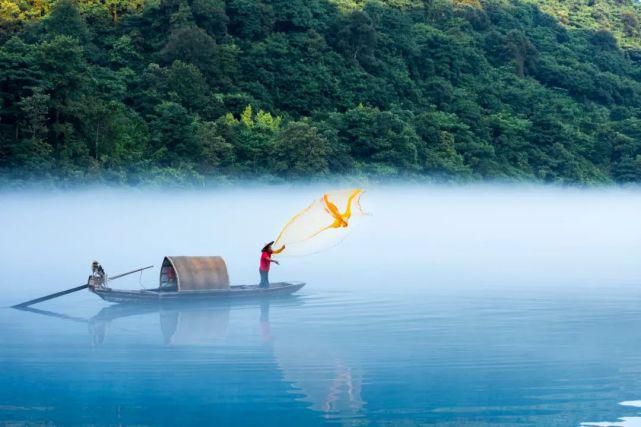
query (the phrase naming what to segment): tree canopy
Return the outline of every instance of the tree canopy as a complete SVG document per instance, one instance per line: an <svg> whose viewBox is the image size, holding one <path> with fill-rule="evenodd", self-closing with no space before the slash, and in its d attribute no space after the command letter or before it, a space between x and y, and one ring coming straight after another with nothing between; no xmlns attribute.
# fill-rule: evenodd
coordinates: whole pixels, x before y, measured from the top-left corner
<svg viewBox="0 0 641 427"><path fill-rule="evenodd" d="M68 182L109 181L132 184L146 180L185 181L222 177L273 177L285 179L349 174L388 177L430 176L439 179L511 179L569 183L640 182L641 174L641 5L629 0L77 0L0 0L0 176L8 180L53 179Z"/></svg>

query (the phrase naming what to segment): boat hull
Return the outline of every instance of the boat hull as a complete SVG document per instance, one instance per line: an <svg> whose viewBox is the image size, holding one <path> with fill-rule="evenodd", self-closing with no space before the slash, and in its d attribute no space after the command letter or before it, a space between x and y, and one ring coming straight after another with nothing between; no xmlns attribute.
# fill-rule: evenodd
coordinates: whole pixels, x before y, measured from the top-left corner
<svg viewBox="0 0 641 427"><path fill-rule="evenodd" d="M265 298L292 294L302 288L306 284L301 282L281 282L271 284L269 288L261 288L256 285L248 285L232 286L228 289L185 291L131 290L123 290L107 288L101 288L89 289L93 292L106 301L114 303L132 303L141 304L150 303L154 304L180 302L198 302L228 299L253 298Z"/></svg>

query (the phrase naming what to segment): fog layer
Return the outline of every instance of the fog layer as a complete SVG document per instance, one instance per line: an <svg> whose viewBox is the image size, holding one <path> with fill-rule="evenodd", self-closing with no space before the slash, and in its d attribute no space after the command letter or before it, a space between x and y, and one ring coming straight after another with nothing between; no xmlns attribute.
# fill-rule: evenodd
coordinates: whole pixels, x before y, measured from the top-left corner
<svg viewBox="0 0 641 427"><path fill-rule="evenodd" d="M634 190L590 190L526 187L458 187L382 186L367 188L362 200L363 209L371 213L340 245L322 253L305 257L283 257L281 266L274 266L272 280L307 280L306 293L353 288L372 291L410 292L414 288L481 290L491 285L513 290L531 286L589 287L641 283L641 221L641 192ZM3 302L11 303L85 282L91 261L97 258L111 275L153 263L156 267L140 279L136 276L117 282L118 287L156 287L158 268L164 255L221 255L226 259L233 284L256 283L259 253L262 244L274 238L290 216L334 186L305 186L239 187L207 191L89 190L66 192L0 193L2 237L0 241L0 285L3 291Z"/></svg>

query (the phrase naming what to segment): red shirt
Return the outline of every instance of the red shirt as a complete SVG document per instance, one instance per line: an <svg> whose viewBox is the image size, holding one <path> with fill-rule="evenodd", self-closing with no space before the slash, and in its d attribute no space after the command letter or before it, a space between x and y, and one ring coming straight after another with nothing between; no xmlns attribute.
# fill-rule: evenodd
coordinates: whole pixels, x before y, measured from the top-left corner
<svg viewBox="0 0 641 427"><path fill-rule="evenodd" d="M271 253L267 251L263 251L261 255L260 261L260 265L259 269L262 271L268 271L270 270L271 258Z"/></svg>

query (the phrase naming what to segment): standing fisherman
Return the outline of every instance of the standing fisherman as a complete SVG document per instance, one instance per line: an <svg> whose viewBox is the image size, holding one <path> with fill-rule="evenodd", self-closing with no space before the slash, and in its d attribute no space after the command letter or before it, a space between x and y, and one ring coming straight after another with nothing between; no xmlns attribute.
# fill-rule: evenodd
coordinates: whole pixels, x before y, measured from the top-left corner
<svg viewBox="0 0 641 427"><path fill-rule="evenodd" d="M268 276L270 268L271 263L279 264L280 263L276 260L271 259L272 254L277 254L282 252L286 248L283 246L275 252L272 248L274 241L272 241L263 247L261 254L259 270L261 280L259 286L261 288L269 288L269 281Z"/></svg>

